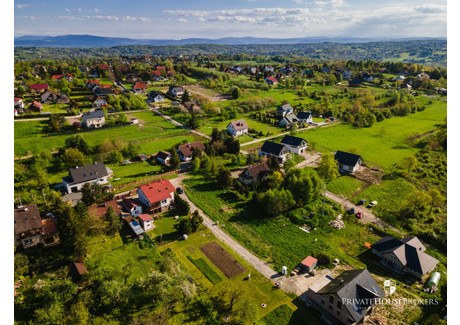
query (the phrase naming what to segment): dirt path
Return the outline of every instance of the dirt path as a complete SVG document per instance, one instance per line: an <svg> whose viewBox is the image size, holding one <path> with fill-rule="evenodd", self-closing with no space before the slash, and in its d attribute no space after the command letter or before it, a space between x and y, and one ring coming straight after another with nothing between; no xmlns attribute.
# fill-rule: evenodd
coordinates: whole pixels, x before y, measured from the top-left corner
<svg viewBox="0 0 460 325"><path fill-rule="evenodd" d="M205 86L199 85L191 85L189 86L183 86L185 89L193 94L196 94L207 98L214 102L225 101L233 98L231 97L233 96L225 95L221 94L213 90L203 87Z"/></svg>
<svg viewBox="0 0 460 325"><path fill-rule="evenodd" d="M250 252L224 231L200 209L189 199L185 193L180 196L189 203L191 211L197 210L203 218L203 223L206 227L210 229L214 236L225 243L233 250L244 259L249 263L258 271L263 275L274 283L281 275L275 271L263 261ZM183 179L186 178L186 175L182 175L178 177L170 180L172 184L176 187L180 187L184 188Z"/></svg>

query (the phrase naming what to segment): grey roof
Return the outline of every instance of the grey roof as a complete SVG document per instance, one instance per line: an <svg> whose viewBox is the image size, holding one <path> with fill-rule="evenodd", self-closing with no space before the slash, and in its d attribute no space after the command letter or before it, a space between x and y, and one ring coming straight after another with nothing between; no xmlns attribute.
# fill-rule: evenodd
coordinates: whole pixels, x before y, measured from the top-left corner
<svg viewBox="0 0 460 325"><path fill-rule="evenodd" d="M425 253L426 248L424 246L417 237L410 237L399 240L389 236L386 236L370 246L379 253L383 254L391 252L398 258L402 265L423 275L433 269L439 262L437 259Z"/></svg>
<svg viewBox="0 0 460 325"><path fill-rule="evenodd" d="M284 105L283 105L279 107L278 107L277 111L285 111L285 112L289 110L291 110L292 112L293 108L290 104L286 104Z"/></svg>
<svg viewBox="0 0 460 325"><path fill-rule="evenodd" d="M86 121L91 119L105 117L105 115L103 111L101 110L95 110L83 114L82 123L85 123Z"/></svg>
<svg viewBox="0 0 460 325"><path fill-rule="evenodd" d="M282 139L281 143L284 144L290 145L298 147L302 145L302 142L305 142L306 145L306 141L302 138L292 136L288 135L287 135Z"/></svg>
<svg viewBox="0 0 460 325"><path fill-rule="evenodd" d="M269 141L265 141L265 142L260 150L267 153L277 156L279 156L288 151L288 150L285 145Z"/></svg>
<svg viewBox="0 0 460 325"><path fill-rule="evenodd" d="M354 320L358 322L365 317L367 313L366 308L376 303L372 299L382 298L386 295L366 268L360 270L349 270L343 272L317 292L319 294L337 294L343 304L347 309ZM347 301L351 302L353 303L347 303ZM359 305L357 301L361 302Z"/></svg>
<svg viewBox="0 0 460 325"><path fill-rule="evenodd" d="M311 112L306 111L302 111L297 114L297 118L300 119L308 119L312 117L312 116Z"/></svg>
<svg viewBox="0 0 460 325"><path fill-rule="evenodd" d="M74 168L70 168L69 173L75 183L79 183L86 182L99 178L103 177L108 176L107 170L104 164L102 162L96 163L79 167Z"/></svg>
<svg viewBox="0 0 460 325"><path fill-rule="evenodd" d="M229 123L229 125L231 124L235 130L243 130L248 128L248 126L245 120L243 119L239 119L241 120L236 120Z"/></svg>
<svg viewBox="0 0 460 325"><path fill-rule="evenodd" d="M14 210L14 232L16 236L22 233L36 229L41 229L43 226L41 221L40 214L38 208L36 204L33 204L26 206Z"/></svg>
<svg viewBox="0 0 460 325"><path fill-rule="evenodd" d="M335 155L335 160L339 161L338 162L338 163L349 166L355 166L359 161L362 157L358 155L345 152L341 151L337 151Z"/></svg>
<svg viewBox="0 0 460 325"><path fill-rule="evenodd" d="M181 86L170 86L169 91L170 92L172 92L174 90L177 92L183 92L186 90Z"/></svg>
<svg viewBox="0 0 460 325"><path fill-rule="evenodd" d="M285 116L284 117L280 122L284 120L286 121L286 124L291 124L297 122L298 122L297 118L294 114L290 113Z"/></svg>

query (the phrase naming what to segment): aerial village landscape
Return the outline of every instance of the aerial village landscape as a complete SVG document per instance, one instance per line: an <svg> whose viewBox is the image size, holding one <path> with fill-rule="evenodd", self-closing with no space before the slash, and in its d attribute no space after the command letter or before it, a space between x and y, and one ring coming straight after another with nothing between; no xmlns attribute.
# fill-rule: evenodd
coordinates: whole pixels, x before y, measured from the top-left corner
<svg viewBox="0 0 460 325"><path fill-rule="evenodd" d="M104 44L117 40L102 37L67 35L61 46L51 38L16 37L14 52L14 324L378 324L447 324L447 40L442 38L375 41L271 43L265 39L229 44L199 41L181 44L137 44Z"/></svg>

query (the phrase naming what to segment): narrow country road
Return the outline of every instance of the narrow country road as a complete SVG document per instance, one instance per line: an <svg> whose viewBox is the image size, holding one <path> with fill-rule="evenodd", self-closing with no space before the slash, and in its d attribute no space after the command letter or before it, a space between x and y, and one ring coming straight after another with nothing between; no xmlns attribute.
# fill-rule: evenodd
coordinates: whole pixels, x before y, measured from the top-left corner
<svg viewBox="0 0 460 325"><path fill-rule="evenodd" d="M282 275L275 271L263 261L257 257L239 243L223 230L213 221L200 209L188 198L185 192L180 196L190 204L191 211L197 210L203 218L203 223L206 227L210 229L214 236L228 245L228 246L249 263L258 271L263 275L274 283ZM186 175L182 175L178 177L170 180L172 184L176 187L180 187L184 188L183 179L186 178Z"/></svg>

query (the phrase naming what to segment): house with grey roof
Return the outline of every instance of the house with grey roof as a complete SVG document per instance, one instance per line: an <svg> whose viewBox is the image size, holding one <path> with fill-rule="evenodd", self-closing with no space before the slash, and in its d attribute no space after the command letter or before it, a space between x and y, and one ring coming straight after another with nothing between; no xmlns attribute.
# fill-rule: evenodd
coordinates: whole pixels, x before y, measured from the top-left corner
<svg viewBox="0 0 460 325"><path fill-rule="evenodd" d="M282 139L281 144L284 144L289 150L290 151L297 154L301 154L302 153L306 150L307 146L307 141L302 138L287 135Z"/></svg>
<svg viewBox="0 0 460 325"><path fill-rule="evenodd" d="M99 128L104 126L105 124L105 115L103 111L101 110L94 110L83 114L82 121L82 125L83 125L87 128Z"/></svg>
<svg viewBox="0 0 460 325"><path fill-rule="evenodd" d="M311 112L307 111L301 111L303 112L299 112L296 117L299 123L308 124L313 122L312 116Z"/></svg>
<svg viewBox="0 0 460 325"><path fill-rule="evenodd" d="M284 104L286 105L279 106L277 109L277 115L281 117L283 117L289 114L293 114L294 109L293 108L290 104Z"/></svg>
<svg viewBox="0 0 460 325"><path fill-rule="evenodd" d="M70 193L74 193L80 191L84 184L89 183L96 183L100 185L104 188L110 188L111 186L109 180L110 176L108 170L102 162L96 162L96 163L83 166L78 166L69 169L69 175L62 178L63 182L61 186L63 187L65 192Z"/></svg>
<svg viewBox="0 0 460 325"><path fill-rule="evenodd" d="M181 86L170 86L170 87L167 93L172 96L177 98L181 98L183 95L185 91L185 89Z"/></svg>
<svg viewBox="0 0 460 325"><path fill-rule="evenodd" d="M352 173L359 169L359 168L362 163L362 157L359 155L341 151L337 151L334 156L336 161L337 161L339 170L342 172Z"/></svg>
<svg viewBox="0 0 460 325"><path fill-rule="evenodd" d="M292 113L286 115L279 121L279 125L282 127L286 128L290 128L292 124L297 123L298 123L298 120L296 116Z"/></svg>
<svg viewBox="0 0 460 325"><path fill-rule="evenodd" d="M375 255L381 257L381 264L400 274L408 274L420 279L426 274L432 271L440 261L424 252L427 250L417 237L408 237L401 240L386 235L384 238L371 245L372 251Z"/></svg>
<svg viewBox="0 0 460 325"><path fill-rule="evenodd" d="M327 324L341 324L345 325L356 324L360 324L366 321L372 313L376 304L385 294L374 279L367 269L362 269L358 270L348 270L343 272L334 278L329 275L324 276L310 286L306 294L307 300L311 302L314 308L320 311L322 320Z"/></svg>
<svg viewBox="0 0 460 325"><path fill-rule="evenodd" d="M289 150L284 144L281 144L269 141L265 141L258 153L259 156L265 157L274 156L278 159L280 163L284 163L285 162L290 151Z"/></svg>

